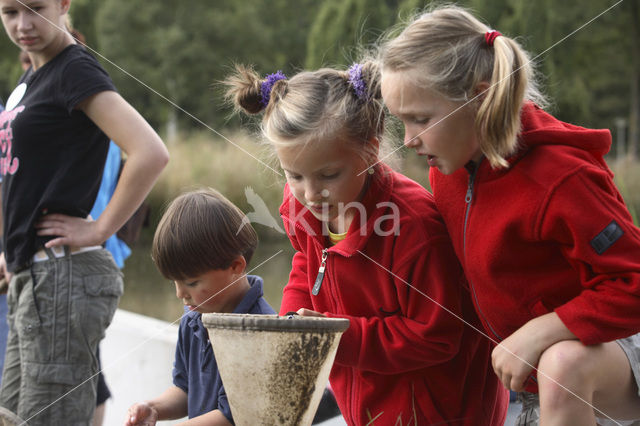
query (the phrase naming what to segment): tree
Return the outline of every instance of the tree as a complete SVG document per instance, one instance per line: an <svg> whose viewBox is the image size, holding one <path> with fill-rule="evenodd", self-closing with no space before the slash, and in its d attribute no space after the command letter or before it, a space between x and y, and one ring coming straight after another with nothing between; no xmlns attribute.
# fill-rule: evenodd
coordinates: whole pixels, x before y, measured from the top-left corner
<svg viewBox="0 0 640 426"><path fill-rule="evenodd" d="M120 92L158 129L172 121L184 129L203 126L154 92L160 93L203 122L216 128L228 124L229 110L222 105L219 91L211 89L232 70L233 63L253 64L260 73L270 73L280 69L289 74L304 67L312 69L322 65L348 65L360 56L360 48L373 42L392 25L432 2L421 0L271 0L267 2L227 0L166 0L162 1L124 0L74 0L71 11L75 26L86 35L89 46L99 52L98 58L107 68ZM615 118L626 117L630 127L629 138L631 146L637 147L640 136L640 34L640 0L626 0L559 44L555 44L614 3L592 0L540 1L510 0L467 0L461 2L501 32L517 38L536 59L546 92L555 104L555 113L563 120L591 127L614 127ZM6 100L21 72L17 59L18 49L5 37L0 43L0 96Z"/></svg>
<svg viewBox="0 0 640 426"><path fill-rule="evenodd" d="M14 88L22 72L18 59L19 49L11 42L7 36L4 36L0 44L0 66L0 97L3 103L4 104Z"/></svg>
<svg viewBox="0 0 640 426"><path fill-rule="evenodd" d="M259 71L270 72L283 68L287 70L301 66L304 54L306 35L316 2L309 0L299 0L295 9L288 0L274 0L270 2L239 2L231 0L220 0L213 3L207 0L166 0L162 2L148 2L140 0L105 0L99 12L97 29L101 52L131 74L128 75L113 67L108 68L122 93L156 126L166 123L173 115L183 128L202 127L201 121L215 128L225 123L229 112L222 107L220 93L211 89L231 71L234 63L254 64ZM149 87L168 98L185 111L179 112L166 100L154 93ZM136 76L150 87L141 84L131 77Z"/></svg>
<svg viewBox="0 0 640 426"><path fill-rule="evenodd" d="M98 0L73 0L70 12L72 26L84 35L89 46L97 47L96 21L97 13L102 1Z"/></svg>
<svg viewBox="0 0 640 426"><path fill-rule="evenodd" d="M540 75L544 90L552 102L554 112L560 119L589 127L604 127L613 128L616 117L627 116L630 68L629 62L621 52L629 49L628 35L633 28L623 7L619 6L594 19L608 7L601 2L570 0L562 3L546 0L527 2L519 0L504 0L488 2L483 0L470 0L469 4L494 27L507 35L514 37L531 53ZM588 22L584 28L578 29Z"/></svg>
<svg viewBox="0 0 640 426"><path fill-rule="evenodd" d="M305 62L308 68L315 68L325 65L345 64L353 61L357 53L354 49L358 46L364 46L376 40L395 20L395 8L398 2L389 2L382 0L329 0L324 2L310 31L307 46L307 58Z"/></svg>
<svg viewBox="0 0 640 426"><path fill-rule="evenodd" d="M624 15L628 17L630 30L629 34L631 58L631 70L629 78L630 99L629 118L628 147L628 152L631 157L635 159L638 154L638 148L640 145L640 28L640 9L639 0L629 0L625 6L629 8L629 13Z"/></svg>

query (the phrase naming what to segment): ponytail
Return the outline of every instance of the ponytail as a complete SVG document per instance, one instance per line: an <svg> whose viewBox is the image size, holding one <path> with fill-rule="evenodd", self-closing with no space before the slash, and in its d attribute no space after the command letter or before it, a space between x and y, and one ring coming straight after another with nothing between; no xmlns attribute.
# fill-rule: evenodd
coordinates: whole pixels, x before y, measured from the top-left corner
<svg viewBox="0 0 640 426"><path fill-rule="evenodd" d="M478 109L475 121L481 149L493 168L507 167L508 163L505 158L512 154L517 147L517 137L520 130L520 113L531 72L528 59L515 42L507 37L501 36L496 38L493 44L494 55L493 66L489 87L481 95L482 101Z"/></svg>

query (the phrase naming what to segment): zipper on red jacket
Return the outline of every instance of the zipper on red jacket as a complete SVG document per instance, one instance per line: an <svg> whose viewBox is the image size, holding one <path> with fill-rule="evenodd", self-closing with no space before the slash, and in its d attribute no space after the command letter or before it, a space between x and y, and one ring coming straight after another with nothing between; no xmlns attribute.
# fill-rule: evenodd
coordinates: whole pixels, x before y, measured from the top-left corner
<svg viewBox="0 0 640 426"><path fill-rule="evenodd" d="M327 257L328 257L328 249L324 248L322 251L321 263L315 281L314 285L312 289L312 295L317 296L319 292L323 282L325 273Z"/></svg>
<svg viewBox="0 0 640 426"><path fill-rule="evenodd" d="M466 263L466 247L467 227L469 215L473 198L474 181L480 164L470 163L470 164L466 166L469 172L469 176L467 190L465 197L466 208L464 221L463 238L463 251L465 258L465 265ZM476 308L480 317L494 335L498 340L503 340L497 332L494 329L482 311L478 300L475 287L468 276L467 278L469 286L472 291Z"/></svg>

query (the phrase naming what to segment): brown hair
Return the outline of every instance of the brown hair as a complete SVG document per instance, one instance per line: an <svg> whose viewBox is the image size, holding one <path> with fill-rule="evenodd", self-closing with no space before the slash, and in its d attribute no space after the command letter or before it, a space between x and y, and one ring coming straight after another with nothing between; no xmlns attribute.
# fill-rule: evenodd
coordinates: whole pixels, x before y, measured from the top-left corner
<svg viewBox="0 0 640 426"><path fill-rule="evenodd" d="M287 80L278 80L272 87L268 104L263 106L261 87L264 81L253 69L237 64L235 74L228 77L224 83L227 87L226 98L234 104L236 111L252 114L256 114L264 111L261 127L262 133L270 143L276 146L287 146L337 138L354 143L354 148L360 153L369 156L368 161L375 162L378 156L377 145L370 143L375 138L381 143L384 130L384 112L380 90L380 74L376 62L364 62L361 69L366 95L359 97L349 79L349 72L328 68L323 68L316 71L303 71Z"/></svg>
<svg viewBox="0 0 640 426"><path fill-rule="evenodd" d="M444 6L420 15L412 20L397 37L391 38L382 44L379 54L383 74L387 71L411 72L419 85L434 90L452 101L466 102L477 96L480 100L475 121L476 132L479 136L481 150L493 168L507 167L506 158L517 150L517 136L520 130L520 111L525 98L544 105L544 98L539 92L533 79L533 70L529 56L515 40L503 35L496 38L491 46L484 40L485 33L492 30L463 8L455 6ZM480 82L490 83L489 88L480 94L475 93Z"/></svg>
<svg viewBox="0 0 640 426"><path fill-rule="evenodd" d="M73 38L77 43L82 45L86 45L86 41L85 37L81 32L74 28L72 22L71 18L69 14L68 14L66 15L65 16L65 26L67 30Z"/></svg>
<svg viewBox="0 0 640 426"><path fill-rule="evenodd" d="M257 246L258 239L255 231L242 211L217 191L209 188L186 193L179 196L170 204L160 221L155 233L152 246L152 259L163 276L173 280L182 280L199 276L211 270L227 269L238 256L243 256L248 264Z"/></svg>

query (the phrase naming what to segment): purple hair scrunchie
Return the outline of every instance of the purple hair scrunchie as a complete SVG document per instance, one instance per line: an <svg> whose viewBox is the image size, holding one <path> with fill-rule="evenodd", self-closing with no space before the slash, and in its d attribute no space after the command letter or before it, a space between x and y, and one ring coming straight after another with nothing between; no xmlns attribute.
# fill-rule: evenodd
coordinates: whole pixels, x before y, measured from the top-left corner
<svg viewBox="0 0 640 426"><path fill-rule="evenodd" d="M358 63L354 63L348 70L349 78L349 82L353 89L358 99L365 101L368 99L367 87L362 75L362 65Z"/></svg>
<svg viewBox="0 0 640 426"><path fill-rule="evenodd" d="M283 72L279 70L275 73L267 75L264 80L261 84L261 104L265 107L268 105L270 98L271 91L275 83L280 80L286 80L287 78Z"/></svg>

